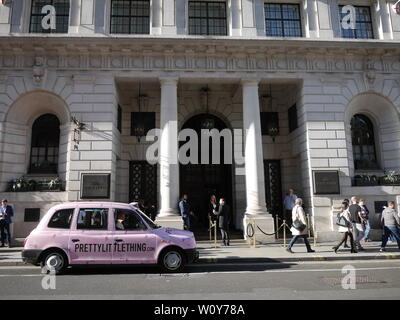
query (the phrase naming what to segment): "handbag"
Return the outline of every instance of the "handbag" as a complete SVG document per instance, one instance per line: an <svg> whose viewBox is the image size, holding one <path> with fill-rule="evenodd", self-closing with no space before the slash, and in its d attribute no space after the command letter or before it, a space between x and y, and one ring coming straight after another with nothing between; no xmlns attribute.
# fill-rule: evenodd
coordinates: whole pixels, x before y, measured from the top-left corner
<svg viewBox="0 0 400 320"><path fill-rule="evenodd" d="M299 220L297 219L293 221L292 226L297 230L300 232L304 231L305 227L306 229L306 224L304 224ZM296 212L297 214L297 210L296 208Z"/></svg>
<svg viewBox="0 0 400 320"><path fill-rule="evenodd" d="M340 212L337 216L336 221L336 225L344 227L348 227L347 228L351 226L350 220L349 222L343 215L342 217Z"/></svg>

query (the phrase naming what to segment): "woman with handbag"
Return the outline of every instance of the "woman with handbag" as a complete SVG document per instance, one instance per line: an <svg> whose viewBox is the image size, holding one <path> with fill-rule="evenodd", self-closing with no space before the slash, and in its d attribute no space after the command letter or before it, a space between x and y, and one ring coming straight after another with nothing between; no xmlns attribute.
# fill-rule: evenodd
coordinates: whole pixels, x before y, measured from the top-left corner
<svg viewBox="0 0 400 320"><path fill-rule="evenodd" d="M307 238L308 234L308 231L306 222L306 218L304 210L302 206L303 202L301 198L297 198L295 201L295 205L292 211L292 222L293 220L292 226L290 230L292 233L293 237L286 250L286 251L290 253L295 253L291 249L297 240L297 239L302 238L307 248L307 252L312 253L310 252L315 252L311 247L309 242Z"/></svg>
<svg viewBox="0 0 400 320"><path fill-rule="evenodd" d="M343 202L341 206L341 211L338 215L337 223L336 223L339 227L338 226L338 231L343 234L341 241L335 246L333 248L336 254L340 246L344 243L348 236L350 238L351 248L351 253L357 253L351 228L352 228L351 218L350 213L348 209L349 205L345 202Z"/></svg>

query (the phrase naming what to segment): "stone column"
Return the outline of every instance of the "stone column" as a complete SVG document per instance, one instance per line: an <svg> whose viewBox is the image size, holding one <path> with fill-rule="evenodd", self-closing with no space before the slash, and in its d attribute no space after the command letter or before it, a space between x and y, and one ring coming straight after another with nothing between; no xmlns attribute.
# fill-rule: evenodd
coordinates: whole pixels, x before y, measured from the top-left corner
<svg viewBox="0 0 400 320"><path fill-rule="evenodd" d="M231 0L232 14L232 36L241 36L241 27L242 29L241 22L241 1L239 0Z"/></svg>
<svg viewBox="0 0 400 320"><path fill-rule="evenodd" d="M152 17L152 34L161 34L162 22L162 0L153 0L152 11L153 16Z"/></svg>
<svg viewBox="0 0 400 320"><path fill-rule="evenodd" d="M71 0L71 3L70 1L71 8L70 13L71 11L70 21L69 32L72 33L79 33L80 20L81 12L81 0Z"/></svg>
<svg viewBox="0 0 400 320"><path fill-rule="evenodd" d="M179 174L178 151L178 124L177 97L177 88L178 78L160 78L161 86L160 121L161 136L160 143L160 212L157 218L162 225L170 227L183 228L182 220L178 213L177 204L179 200Z"/></svg>
<svg viewBox="0 0 400 320"><path fill-rule="evenodd" d="M260 114L258 86L259 80L249 79L242 79L243 95L243 125L245 136L245 165L246 195L247 203L244 221L245 230L247 230L247 223L251 220L255 220L257 225L266 233L273 233L273 220L271 216L267 214L265 195L264 167L263 160L263 151L261 131ZM256 233L256 239L265 238L257 228Z"/></svg>

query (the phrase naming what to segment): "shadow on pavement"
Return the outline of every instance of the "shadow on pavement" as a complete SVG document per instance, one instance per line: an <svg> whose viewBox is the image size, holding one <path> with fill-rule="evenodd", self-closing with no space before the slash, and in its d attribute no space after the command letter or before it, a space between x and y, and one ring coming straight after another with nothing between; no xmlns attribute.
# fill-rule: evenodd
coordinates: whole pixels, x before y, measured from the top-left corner
<svg viewBox="0 0 400 320"><path fill-rule="evenodd" d="M165 276L165 277L172 276L184 276L190 274L209 272L229 272L252 271L261 271L279 269L288 269L297 264L291 263L282 263L273 259L269 259L263 263L259 263L255 265L254 263L242 263L239 265L234 263L218 264L213 263L203 264L203 263L187 265L181 273L162 273L158 267L154 265L143 265L139 266L131 265L119 265L111 266L107 265L87 266L80 266L70 267L65 271L64 275L108 275L131 274L147 274Z"/></svg>

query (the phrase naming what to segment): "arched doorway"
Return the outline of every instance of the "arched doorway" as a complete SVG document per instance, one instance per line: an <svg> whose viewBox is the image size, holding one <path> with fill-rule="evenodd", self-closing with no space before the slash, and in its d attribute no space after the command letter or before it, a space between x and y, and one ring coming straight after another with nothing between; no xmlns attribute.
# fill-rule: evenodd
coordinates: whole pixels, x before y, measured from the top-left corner
<svg viewBox="0 0 400 320"><path fill-rule="evenodd" d="M196 131L199 142L198 153L199 164L192 164L180 165L180 194L187 193L190 205L196 217L192 221L192 229L198 236L208 231L209 223L207 212L210 196L214 194L218 199L224 197L233 211L232 186L232 164L224 164L224 141L221 137L220 146L220 164L201 164L201 129L205 129L205 122L207 129L213 128L219 131L227 128L226 124L219 118L210 114L199 114L186 121L181 129L192 129ZM212 152L211 149L211 139L210 142L210 159L209 163L211 163ZM185 140L179 144L181 145L185 144Z"/></svg>

